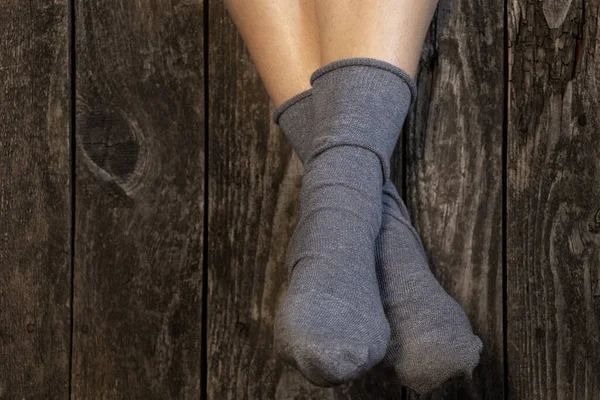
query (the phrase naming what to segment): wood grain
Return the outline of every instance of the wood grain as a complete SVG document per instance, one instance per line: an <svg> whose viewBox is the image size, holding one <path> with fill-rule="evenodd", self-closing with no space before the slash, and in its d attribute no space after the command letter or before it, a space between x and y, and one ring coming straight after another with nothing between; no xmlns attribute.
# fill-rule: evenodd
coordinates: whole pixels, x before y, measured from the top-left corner
<svg viewBox="0 0 600 400"><path fill-rule="evenodd" d="M508 233L507 238L508 272L508 363L510 398L600 400L600 284L600 114L600 93L599 10L597 1L532 2L515 1L509 4L510 74L510 100L508 126Z"/></svg>
<svg viewBox="0 0 600 400"><path fill-rule="evenodd" d="M73 370L73 397L83 399L120 399L135 398L154 399L199 398L201 390L201 346L203 201L204 189L203 4L201 0L143 1L130 2L98 1L77 2L76 14L77 114L77 155Z"/></svg>
<svg viewBox="0 0 600 400"><path fill-rule="evenodd" d="M284 367L274 354L272 326L279 296L285 283L284 258L287 241L296 219L296 199L301 171L300 162L294 158L283 136L271 123L269 100L254 66L222 2L212 1L209 10L209 215L208 284L208 399L254 399L318 398L323 391L311 387L296 372Z"/></svg>
<svg viewBox="0 0 600 400"><path fill-rule="evenodd" d="M465 308L475 332L484 342L482 360L473 381L450 385L427 398L464 399L503 399L503 360L502 159L504 76L503 1L497 0L480 3L464 0L455 1L441 0L424 48L418 79L418 97L407 122L406 176L407 204L417 229L421 233L434 272L444 287Z"/></svg>
<svg viewBox="0 0 600 400"><path fill-rule="evenodd" d="M68 9L66 1L41 1L31 2L3 1L0 16L0 391L1 399L55 399L68 397L71 281L70 242L71 213L70 186L68 34Z"/></svg>

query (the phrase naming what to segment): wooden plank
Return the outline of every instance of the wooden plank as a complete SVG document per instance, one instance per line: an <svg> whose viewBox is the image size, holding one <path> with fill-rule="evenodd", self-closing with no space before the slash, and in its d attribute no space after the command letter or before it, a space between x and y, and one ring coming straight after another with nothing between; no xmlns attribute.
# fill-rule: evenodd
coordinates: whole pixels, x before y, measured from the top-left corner
<svg viewBox="0 0 600 400"><path fill-rule="evenodd" d="M273 346L273 323L276 310L286 290L287 272L284 265L286 247L297 222L298 199L303 168L280 131L271 121L273 109L255 68L221 1L210 4L209 113L209 227L208 368L208 399L401 399L402 389L393 383L389 371L379 371L356 382L333 389L323 389L312 385L298 372L282 363L275 354Z"/></svg>
<svg viewBox="0 0 600 400"><path fill-rule="evenodd" d="M77 131L75 281L74 292L73 397L84 399L141 399L199 398L201 393L201 346L203 201L204 189L203 4L201 0L141 1L94 0L76 3Z"/></svg>
<svg viewBox="0 0 600 400"><path fill-rule="evenodd" d="M313 388L296 372L284 366L275 356L273 348L273 321L278 300L286 280L284 264L285 248L296 219L296 200L301 170L300 162L293 158L283 136L270 122L271 111L268 98L255 68L222 2L212 1L209 8L209 180L208 323L208 399L258 399L291 398L300 393L307 398L319 398L324 391Z"/></svg>
<svg viewBox="0 0 600 400"><path fill-rule="evenodd" d="M508 204L507 210L508 356L510 399L600 399L600 341L598 333L600 325L600 160L600 54L597 43L600 38L598 4L595 0L556 2L534 2L516 1L509 3L510 73L510 99L508 133Z"/></svg>
<svg viewBox="0 0 600 400"><path fill-rule="evenodd" d="M475 332L484 341L484 352L473 382L450 385L427 398L468 399L503 399L503 369L502 164L504 72L503 1L495 0L477 4L466 0L441 0L423 52L418 80L418 99L407 122L407 205L417 229L421 234L431 262L431 268L447 291L465 308Z"/></svg>
<svg viewBox="0 0 600 400"><path fill-rule="evenodd" d="M68 7L66 1L41 1L31 2L3 1L0 17L0 181L0 317L0 399L49 398L67 398L69 375L71 267L70 256L71 199L70 188L68 37Z"/></svg>

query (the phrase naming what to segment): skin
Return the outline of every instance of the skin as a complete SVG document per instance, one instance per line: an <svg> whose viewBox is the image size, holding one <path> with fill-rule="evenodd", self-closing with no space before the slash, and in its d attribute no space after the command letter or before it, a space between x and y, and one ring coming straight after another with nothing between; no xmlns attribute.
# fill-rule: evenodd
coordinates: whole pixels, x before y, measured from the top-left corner
<svg viewBox="0 0 600 400"><path fill-rule="evenodd" d="M274 104L278 106L290 97L310 88L309 78L312 72L321 66L319 36L314 0L225 0L225 4L247 47L270 97Z"/></svg>
<svg viewBox="0 0 600 400"><path fill-rule="evenodd" d="M326 64L339 59L354 57L368 57L384 60L401 68L415 78L423 43L437 4L437 0L368 0L320 0L315 3L318 24L321 41L320 46L322 63Z"/></svg>
<svg viewBox="0 0 600 400"><path fill-rule="evenodd" d="M427 31L437 5L437 0L283 0L225 0L226 5L258 69L259 73L274 104L278 106L286 100L310 87L309 79L312 72L321 66L336 60L353 57L369 57L386 61L403 69L413 77L416 75L420 54Z"/></svg>

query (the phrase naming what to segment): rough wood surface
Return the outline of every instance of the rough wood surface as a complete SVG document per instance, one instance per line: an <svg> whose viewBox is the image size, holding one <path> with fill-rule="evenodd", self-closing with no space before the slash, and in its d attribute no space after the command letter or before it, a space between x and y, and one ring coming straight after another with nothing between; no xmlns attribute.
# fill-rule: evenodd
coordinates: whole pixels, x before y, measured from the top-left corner
<svg viewBox="0 0 600 400"><path fill-rule="evenodd" d="M68 76L68 9L66 1L39 1L31 2L10 1L2 3L0 15L0 399L55 399L68 397L69 364L71 269L70 254L70 229L71 225Z"/></svg>
<svg viewBox="0 0 600 400"><path fill-rule="evenodd" d="M441 0L424 49L418 81L419 96L406 127L408 141L406 165L407 175L407 205L418 230L421 234L431 262L431 268L446 289L465 308L475 332L484 341L484 352L473 382L459 382L436 393L430 398L463 399L503 399L503 369L502 210L502 160L504 72L503 1L496 0L480 3L464 0L455 1Z"/></svg>
<svg viewBox="0 0 600 400"><path fill-rule="evenodd" d="M202 274L204 101L203 94L203 5L201 0L149 1L123 2L115 0L76 2L77 108L76 228L74 296L73 397L81 399L156 399L199 398L201 390Z"/></svg>
<svg viewBox="0 0 600 400"><path fill-rule="evenodd" d="M283 264L286 244L295 222L296 197L301 169L299 162L295 160L281 133L270 123L270 109L268 97L240 37L221 2L211 1L210 5L209 42L209 196L208 305L208 399L227 399L293 398L297 394L312 398L323 393L307 383L294 371L285 367L274 355L272 326L278 300L286 279Z"/></svg>
<svg viewBox="0 0 600 400"><path fill-rule="evenodd" d="M600 164L600 49L598 44L600 38L598 1L514 1L509 3L510 75L508 134L508 244L508 347L509 397L516 399L600 399Z"/></svg>

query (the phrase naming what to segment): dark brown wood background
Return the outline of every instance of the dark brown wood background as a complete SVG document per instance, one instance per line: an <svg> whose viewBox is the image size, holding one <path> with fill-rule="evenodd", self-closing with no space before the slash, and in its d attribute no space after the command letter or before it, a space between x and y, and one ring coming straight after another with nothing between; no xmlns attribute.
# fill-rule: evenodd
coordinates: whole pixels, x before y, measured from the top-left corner
<svg viewBox="0 0 600 400"><path fill-rule="evenodd" d="M271 119L273 109L243 43L220 0L88 0L3 1L0 22L0 399L415 399L419 397L394 384L393 373L378 367L357 382L330 389L315 388L274 356L272 328L274 314L285 291L284 253L295 224L302 166ZM486 349L472 382L457 381L426 399L600 399L600 41L600 3L595 0L491 1L441 0L424 47L418 78L419 91L394 158L394 176L426 245L435 275L465 308Z"/></svg>

